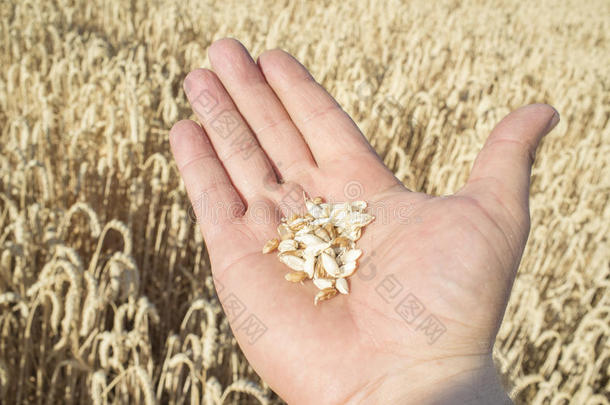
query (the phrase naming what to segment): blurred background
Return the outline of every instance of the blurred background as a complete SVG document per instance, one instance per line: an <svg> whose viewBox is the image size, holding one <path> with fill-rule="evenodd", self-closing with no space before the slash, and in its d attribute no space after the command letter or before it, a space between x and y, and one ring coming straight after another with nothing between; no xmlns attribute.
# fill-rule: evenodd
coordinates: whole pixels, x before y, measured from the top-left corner
<svg viewBox="0 0 610 405"><path fill-rule="evenodd" d="M607 0L571 1L322 1L157 1L5 0L0 6L0 308L0 404L176 404L283 403L252 370L238 348L215 295L205 246L189 214L189 205L168 145L168 130L177 119L193 117L182 90L182 80L191 69L209 66L205 50L213 40L226 36L238 37L256 56L265 49L282 47L300 59L351 115L388 166L411 189L434 194L450 194L463 185L475 157L491 129L508 111L532 102L547 102L561 113L560 125L542 141L535 164L531 189L532 231L493 354L510 396L519 404L609 404L610 391L610 249L608 241L610 222L610 4Z"/></svg>

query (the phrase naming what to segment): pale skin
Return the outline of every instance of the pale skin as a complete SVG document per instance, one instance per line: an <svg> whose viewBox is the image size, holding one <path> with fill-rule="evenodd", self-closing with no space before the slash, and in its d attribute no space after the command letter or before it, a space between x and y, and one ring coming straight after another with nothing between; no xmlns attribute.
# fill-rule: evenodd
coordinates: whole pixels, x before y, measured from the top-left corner
<svg viewBox="0 0 610 405"><path fill-rule="evenodd" d="M453 196L433 196L408 190L383 163L352 120L297 60L282 50L265 51L255 62L242 44L232 38L215 41L208 50L212 70L196 69L185 78L185 90L199 123L185 119L175 124L169 133L172 150L196 214L209 254L218 294L240 346L254 370L287 402L293 404L347 404L394 403L399 404L512 403L498 380L491 353L529 232L529 183L534 154L540 139L555 126L560 118L553 108L542 103L521 107L504 118L493 130L473 165L469 180ZM364 252L362 268L350 280L351 292L313 306L314 285L288 283L283 276L288 270L273 254L263 255L260 250L268 239L275 237L281 213L302 209L291 197L302 192L334 202L345 201L347 191L368 202L378 219L366 227L358 244ZM411 292L425 309L420 318L407 322L395 308ZM430 335L417 326L429 315L439 322L445 332ZM265 332L253 335L244 322L249 317L264 325ZM239 314L232 305L236 297L246 309ZM231 132L221 125L228 113Z"/></svg>

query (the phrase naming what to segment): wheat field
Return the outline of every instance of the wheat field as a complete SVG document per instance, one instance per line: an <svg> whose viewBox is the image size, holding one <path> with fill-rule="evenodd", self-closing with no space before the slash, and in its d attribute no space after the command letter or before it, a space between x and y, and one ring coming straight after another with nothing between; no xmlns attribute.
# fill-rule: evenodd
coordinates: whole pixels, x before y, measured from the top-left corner
<svg viewBox="0 0 610 405"><path fill-rule="evenodd" d="M188 70L207 65L206 49L213 40L229 35L241 39L255 57L266 48L283 47L301 60L352 116L389 167L411 189L436 194L453 193L464 183L473 161L493 125L513 108L532 102L549 102L561 112L562 122L542 143L536 158L531 189L532 231L493 354L504 382L516 404L610 404L610 204L610 4L607 0L519 2L447 1L235 1L156 1L6 0L0 6L0 124L0 403L7 404L176 404L283 403L254 372L241 353L215 295L205 246L191 215L185 192L169 150L168 130L177 119L193 117L180 86Z"/></svg>

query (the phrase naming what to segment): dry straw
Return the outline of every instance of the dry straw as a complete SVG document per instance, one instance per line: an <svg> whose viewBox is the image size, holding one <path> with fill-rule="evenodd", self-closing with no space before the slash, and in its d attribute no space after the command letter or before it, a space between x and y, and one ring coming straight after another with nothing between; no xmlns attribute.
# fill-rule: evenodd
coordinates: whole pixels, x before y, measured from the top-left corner
<svg viewBox="0 0 610 405"><path fill-rule="evenodd" d="M0 344L0 403L123 404L276 404L281 402L253 372L239 350L214 293L208 258L169 151L167 131L176 120L190 115L180 83L189 70L206 64L206 49L213 39L228 35L240 37L256 55L266 48L284 47L302 60L354 118L386 163L409 188L435 194L449 194L462 186L477 152L494 124L510 110L529 102L550 102L563 114L560 125L542 144L536 158L531 189L532 232L495 347L495 359L512 396L519 404L608 404L610 356L610 256L608 252L610 171L610 98L607 69L610 64L610 4L606 1L525 2L510 0L484 6L478 2L389 1L384 8L365 1L284 3L263 0L257 13L235 0L217 2L212 8L200 1L119 1L9 0L0 10L0 123Z"/></svg>

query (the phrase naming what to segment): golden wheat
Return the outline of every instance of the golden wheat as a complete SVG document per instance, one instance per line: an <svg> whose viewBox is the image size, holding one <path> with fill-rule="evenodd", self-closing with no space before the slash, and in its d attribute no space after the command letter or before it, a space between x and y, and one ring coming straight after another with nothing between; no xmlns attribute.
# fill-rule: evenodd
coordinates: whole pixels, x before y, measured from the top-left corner
<svg viewBox="0 0 610 405"><path fill-rule="evenodd" d="M610 256L608 246L610 211L610 91L608 87L610 4L606 0L550 2L413 1L275 2L264 0L245 6L242 2L160 1L8 0L0 8L0 120L2 127L0 138L0 403L184 404L282 403L256 375L241 354L215 295L207 254L170 153L166 134L175 121L191 114L180 85L189 69L207 65L206 48L215 38L237 36L257 55L266 48L283 47L297 56L352 115L385 162L410 189L445 195L460 188L480 147L494 124L512 109L530 102L551 102L561 113L563 120L538 150L531 189L532 232L495 347L495 358L513 398L520 404L608 404L610 393Z"/></svg>

